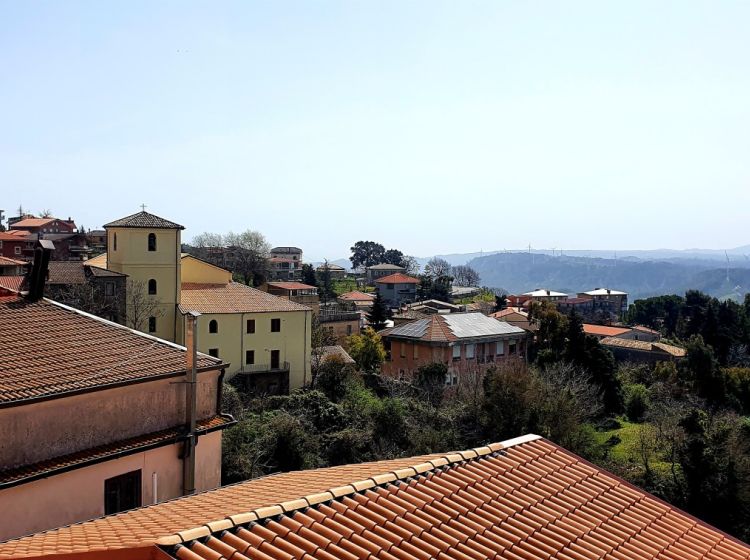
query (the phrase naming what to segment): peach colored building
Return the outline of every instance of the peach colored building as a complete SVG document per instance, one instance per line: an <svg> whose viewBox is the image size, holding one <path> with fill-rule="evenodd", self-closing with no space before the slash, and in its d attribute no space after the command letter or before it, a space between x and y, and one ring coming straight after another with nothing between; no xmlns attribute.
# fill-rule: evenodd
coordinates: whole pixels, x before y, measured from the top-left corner
<svg viewBox="0 0 750 560"><path fill-rule="evenodd" d="M170 499L219 486L221 479L221 430L234 423L232 417L221 413L221 387L226 363L199 353L197 363L195 431L190 435L187 399L187 351L182 347L45 299L34 301L17 294L0 295L0 347L4 361L0 385L0 541L14 537ZM194 488L190 488L185 466L189 449L195 452Z"/></svg>
<svg viewBox="0 0 750 560"><path fill-rule="evenodd" d="M412 375L420 367L434 363L443 363L449 368L445 384L452 385L459 383L462 375L484 370L496 363L509 359L525 356L527 335L525 330L478 313L454 313L450 314L436 314L388 329L380 332L388 356L382 367L382 374L394 376Z"/></svg>

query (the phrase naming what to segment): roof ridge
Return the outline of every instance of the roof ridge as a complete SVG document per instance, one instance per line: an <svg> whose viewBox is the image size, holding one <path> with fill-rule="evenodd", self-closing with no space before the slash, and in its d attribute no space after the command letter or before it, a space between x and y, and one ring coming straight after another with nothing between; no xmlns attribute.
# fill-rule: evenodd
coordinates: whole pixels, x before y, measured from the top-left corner
<svg viewBox="0 0 750 560"><path fill-rule="evenodd" d="M281 515L354 494L368 489L406 479L451 465L493 454L517 445L543 439L540 435L528 434L516 438L471 449L449 453L437 458L377 475L295 499L257 508L249 512L235 514L157 539L154 544L161 546L172 546L209 536L214 532L228 530L237 526Z"/></svg>

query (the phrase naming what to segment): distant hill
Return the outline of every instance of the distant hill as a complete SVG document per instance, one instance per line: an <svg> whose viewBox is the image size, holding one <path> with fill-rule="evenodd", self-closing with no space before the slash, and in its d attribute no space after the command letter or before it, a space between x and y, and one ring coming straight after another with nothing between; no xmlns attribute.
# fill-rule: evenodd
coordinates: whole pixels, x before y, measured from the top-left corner
<svg viewBox="0 0 750 560"><path fill-rule="evenodd" d="M520 293L537 288L546 288L571 294L599 287L607 287L629 292L630 300L664 294L682 294L688 289L699 289L717 297L739 299L750 291L750 268L731 268L721 267L715 262L697 259L643 260L636 258L622 259L589 258L568 256L556 257L533 253L500 253L472 259L469 263L480 275L482 284L494 288L500 288L512 293Z"/></svg>

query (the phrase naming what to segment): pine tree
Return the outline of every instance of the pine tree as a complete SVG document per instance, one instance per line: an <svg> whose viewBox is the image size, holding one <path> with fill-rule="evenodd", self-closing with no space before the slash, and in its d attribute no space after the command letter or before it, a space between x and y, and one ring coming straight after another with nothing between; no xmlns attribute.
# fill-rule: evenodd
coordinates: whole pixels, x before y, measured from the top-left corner
<svg viewBox="0 0 750 560"><path fill-rule="evenodd" d="M379 291L378 291L372 307L370 311L367 315L367 317L371 327L376 331L381 330L386 327L386 322L390 317L390 312L383 299Z"/></svg>

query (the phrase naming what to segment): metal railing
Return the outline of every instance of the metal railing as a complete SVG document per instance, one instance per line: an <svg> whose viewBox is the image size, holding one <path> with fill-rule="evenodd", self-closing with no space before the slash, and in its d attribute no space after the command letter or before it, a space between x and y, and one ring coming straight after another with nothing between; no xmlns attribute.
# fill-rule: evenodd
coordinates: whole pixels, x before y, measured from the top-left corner
<svg viewBox="0 0 750 560"><path fill-rule="evenodd" d="M244 365L242 369L239 373L246 374L266 373L273 372L288 372L290 369L290 363L286 361L278 363L278 367L272 367L272 364L252 364Z"/></svg>

